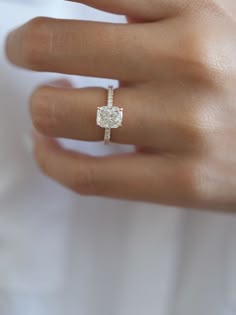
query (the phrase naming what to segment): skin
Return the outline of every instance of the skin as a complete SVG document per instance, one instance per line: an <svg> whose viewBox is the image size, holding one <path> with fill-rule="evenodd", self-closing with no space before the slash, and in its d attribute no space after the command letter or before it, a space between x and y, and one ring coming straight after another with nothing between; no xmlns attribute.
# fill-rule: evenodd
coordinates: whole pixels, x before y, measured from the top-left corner
<svg viewBox="0 0 236 315"><path fill-rule="evenodd" d="M236 212L236 45L236 0L143 0L84 0L79 2L109 12L126 15L129 23L123 24L37 18L10 33L7 39L6 50L9 60L15 65L37 71L44 71L116 79L120 81L120 86L115 92L115 105L124 108L124 116L123 127L112 131L112 141L116 143L131 144L136 145L136 152L105 157L93 157L68 150L60 146L56 139L58 137L90 141L102 141L105 130L95 125L97 107L106 104L107 89L90 87L74 89L67 81L56 86L41 86L32 94L30 108L33 124L38 131L35 135L35 155L37 163L44 173L77 193L151 202L168 205Z"/></svg>

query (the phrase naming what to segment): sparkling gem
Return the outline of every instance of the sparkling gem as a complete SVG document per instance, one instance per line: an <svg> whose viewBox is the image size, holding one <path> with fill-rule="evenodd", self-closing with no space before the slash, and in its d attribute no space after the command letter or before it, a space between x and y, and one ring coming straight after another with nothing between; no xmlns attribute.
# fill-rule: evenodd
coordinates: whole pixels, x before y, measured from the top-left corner
<svg viewBox="0 0 236 315"><path fill-rule="evenodd" d="M107 106L103 106L99 108L98 107L97 116L97 123L100 127L105 128L117 128L121 126L122 125L123 113L122 109L121 109L118 107L114 106L110 108Z"/></svg>

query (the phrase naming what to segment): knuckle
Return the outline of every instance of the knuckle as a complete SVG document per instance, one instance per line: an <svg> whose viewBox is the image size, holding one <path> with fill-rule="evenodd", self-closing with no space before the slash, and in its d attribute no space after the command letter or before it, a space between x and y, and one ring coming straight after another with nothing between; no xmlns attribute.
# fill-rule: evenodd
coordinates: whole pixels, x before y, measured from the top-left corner
<svg viewBox="0 0 236 315"><path fill-rule="evenodd" d="M212 75L213 69L210 56L210 52L207 47L202 47L202 42L197 40L195 41L193 40L187 48L186 53L189 57L188 63L189 63L191 71L191 74L194 79L202 80L206 80L212 79Z"/></svg>
<svg viewBox="0 0 236 315"><path fill-rule="evenodd" d="M205 85L213 85L217 83L224 74L225 68L223 64L219 60L220 56L222 56L222 51L211 32L204 32L197 26L194 30L194 25L189 32L184 34L182 40L182 55L184 66L183 68L188 77L196 81Z"/></svg>
<svg viewBox="0 0 236 315"><path fill-rule="evenodd" d="M51 51L51 42L52 34L50 24L50 18L38 17L33 19L25 25L23 34L22 43L22 57L23 61L26 66L35 70L40 70Z"/></svg>
<svg viewBox="0 0 236 315"><path fill-rule="evenodd" d="M194 161L185 161L185 165L182 165L182 167L178 169L180 170L181 168L181 175L180 177L178 173L178 184L181 190L182 199L186 201L187 204L192 204L197 202L200 203L205 199L205 196L208 188L206 184L207 182L204 175L204 168L201 161L197 160Z"/></svg>
<svg viewBox="0 0 236 315"><path fill-rule="evenodd" d="M188 180L189 188L189 193L193 200L197 202L201 205L202 204L206 204L208 200L209 201L214 199L214 189L215 183L214 179L212 182L212 175L210 170L209 172L209 166L207 161L203 160L199 160L194 162L188 172L188 176L189 182Z"/></svg>
<svg viewBox="0 0 236 315"><path fill-rule="evenodd" d="M192 151L195 153L200 151L204 148L205 150L207 139L206 133L201 127L201 122L199 121L189 120L184 122L179 121L174 123L173 129L173 133L176 137L177 134L178 139L181 139L181 151L184 147L184 150L192 152Z"/></svg>
<svg viewBox="0 0 236 315"><path fill-rule="evenodd" d="M56 108L55 101L51 98L50 93L50 88L48 87L41 87L33 92L30 103L31 103L30 110L31 115L33 124L36 129L40 132L47 135L51 135L53 136L57 123L56 115Z"/></svg>
<svg viewBox="0 0 236 315"><path fill-rule="evenodd" d="M235 195L231 193L235 188L234 181L231 182L229 179L232 175L232 169L227 170L221 167L217 161L213 161L206 158L205 159L195 160L192 164L188 171L186 186L187 192L191 199L194 203L196 207L205 208L209 208L220 209L231 210L235 211ZM228 177L225 176L226 172L228 173Z"/></svg>
<svg viewBox="0 0 236 315"><path fill-rule="evenodd" d="M185 145L186 149L192 152L201 154L206 153L211 151L214 143L215 133L216 135L221 124L219 112L218 107L219 106L211 104L208 99L205 100L201 99L201 102L193 103L190 110L188 104L186 104L186 112L184 120L179 119L175 128L175 129L180 136L182 140L180 141Z"/></svg>
<svg viewBox="0 0 236 315"><path fill-rule="evenodd" d="M79 165L77 169L78 170L74 172L74 177L72 186L75 191L82 195L97 195L99 194L98 187L98 183L96 179L97 178L96 173L96 167L94 163L79 163Z"/></svg>
<svg viewBox="0 0 236 315"><path fill-rule="evenodd" d="M208 143L208 134L206 128L203 128L203 126L204 122L199 119L194 120L192 121L192 125L189 124L183 127L183 130L185 137L190 145L191 147L195 152L198 151L206 150Z"/></svg>

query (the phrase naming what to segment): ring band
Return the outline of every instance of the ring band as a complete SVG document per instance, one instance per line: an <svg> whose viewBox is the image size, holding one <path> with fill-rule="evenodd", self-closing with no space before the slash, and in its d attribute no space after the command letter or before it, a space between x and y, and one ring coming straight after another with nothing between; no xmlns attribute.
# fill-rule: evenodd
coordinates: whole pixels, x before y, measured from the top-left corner
<svg viewBox="0 0 236 315"><path fill-rule="evenodd" d="M97 125L101 127L101 128L105 128L104 140L104 144L109 144L111 139L111 129L118 128L122 126L123 116L123 108L120 108L116 106L114 106L114 90L113 86L109 86L108 89L107 105L106 106L98 107L97 110L97 114L96 121Z"/></svg>

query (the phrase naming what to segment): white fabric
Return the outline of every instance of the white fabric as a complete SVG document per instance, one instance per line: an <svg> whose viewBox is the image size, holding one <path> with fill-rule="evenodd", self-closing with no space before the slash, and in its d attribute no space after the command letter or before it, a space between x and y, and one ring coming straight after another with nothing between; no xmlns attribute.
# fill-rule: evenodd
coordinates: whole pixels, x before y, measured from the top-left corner
<svg viewBox="0 0 236 315"><path fill-rule="evenodd" d="M122 18L110 15L78 5L61 1L19 0L11 1L0 1L0 164L0 315L156 315L236 315L236 217L232 215L215 214L206 212L176 209L147 204L76 196L41 175L34 163L29 149L27 137L31 128L28 112L28 98L33 88L42 81L58 77L54 74L39 74L17 69L6 62L4 55L4 39L8 30L37 15L49 15L59 17L122 21ZM92 154L104 154L103 144L68 143ZM74 82L79 86L94 85L107 85L109 81L89 78L73 77ZM112 146L111 150L125 150L120 146Z"/></svg>

